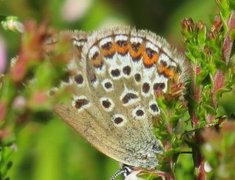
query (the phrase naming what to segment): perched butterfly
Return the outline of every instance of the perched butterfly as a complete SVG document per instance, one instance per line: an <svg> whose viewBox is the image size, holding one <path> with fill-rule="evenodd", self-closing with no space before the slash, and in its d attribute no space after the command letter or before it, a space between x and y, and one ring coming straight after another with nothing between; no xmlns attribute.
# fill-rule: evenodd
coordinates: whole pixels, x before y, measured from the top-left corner
<svg viewBox="0 0 235 180"><path fill-rule="evenodd" d="M117 173L114 177L121 173L127 173L133 170L140 169L153 170L158 164L157 154L162 154L164 149L161 143L153 133L153 120L159 118L161 111L156 101L158 94L166 94L173 91L172 88L178 86L184 89L188 74L188 70L187 61L163 39L148 31L134 29L127 27L117 27L115 28L105 29L86 34L83 32L70 32L74 50L73 57L68 65L69 77L69 82L63 86L70 86L73 90L71 101L56 105L55 112L67 123L96 148L106 155L120 162L125 165L123 169Z"/></svg>

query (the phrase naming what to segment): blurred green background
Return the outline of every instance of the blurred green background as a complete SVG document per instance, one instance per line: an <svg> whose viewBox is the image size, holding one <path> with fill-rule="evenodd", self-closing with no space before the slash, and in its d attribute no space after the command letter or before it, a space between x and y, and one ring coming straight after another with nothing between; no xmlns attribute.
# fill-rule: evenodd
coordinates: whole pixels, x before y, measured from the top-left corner
<svg viewBox="0 0 235 180"><path fill-rule="evenodd" d="M65 0L61 1L57 0L7 0L0 0L0 15L5 16L11 15L18 16L21 21L32 19L41 22L44 20L49 20L52 27L59 30L76 29L87 30L94 30L98 28L111 26L121 24L126 24L143 29L148 29L164 37L178 48L183 50L182 46L183 42L180 30L180 24L183 18L191 17L196 21L201 20L205 23L209 23L213 18L216 11L216 5L214 0L114 0ZM13 167L10 171L10 176L14 180L81 180L108 179L119 167L118 163L106 157L97 151L82 139L71 129L65 123L53 116L51 120L45 123L43 118L40 120L33 120L20 130L20 134L16 137L17 151L12 158L14 163ZM8 61L17 54L19 46L20 35L14 32L7 32L0 28L0 37L4 39L7 47ZM189 159L178 164L181 166L188 167L188 174L182 174L179 170L176 175L177 179L191 179L192 159L184 155L179 161L183 158ZM234 96L231 96L233 101L235 101ZM227 97L230 101L232 99Z"/></svg>

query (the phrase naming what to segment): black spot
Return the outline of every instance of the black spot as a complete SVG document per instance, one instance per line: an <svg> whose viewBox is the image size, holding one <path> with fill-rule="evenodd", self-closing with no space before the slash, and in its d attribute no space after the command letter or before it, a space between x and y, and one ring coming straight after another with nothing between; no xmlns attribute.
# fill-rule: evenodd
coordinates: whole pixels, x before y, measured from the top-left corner
<svg viewBox="0 0 235 180"><path fill-rule="evenodd" d="M167 62L163 60L160 61L160 62L162 66L167 67Z"/></svg>
<svg viewBox="0 0 235 180"><path fill-rule="evenodd" d="M101 46L102 47L102 49L106 50L110 50L112 47L112 42L108 42Z"/></svg>
<svg viewBox="0 0 235 180"><path fill-rule="evenodd" d="M100 63L94 64L92 65L96 68L100 68L101 69L104 63L102 60Z"/></svg>
<svg viewBox="0 0 235 180"><path fill-rule="evenodd" d="M134 75L135 80L138 82L140 82L141 78L141 75L138 73Z"/></svg>
<svg viewBox="0 0 235 180"><path fill-rule="evenodd" d="M153 50L149 48L147 48L146 51L147 54L150 59L151 59L156 52Z"/></svg>
<svg viewBox="0 0 235 180"><path fill-rule="evenodd" d="M152 64L150 64L152 63L148 64L144 62L144 67L149 69L150 68L154 66L153 62Z"/></svg>
<svg viewBox="0 0 235 180"><path fill-rule="evenodd" d="M165 84L163 83L156 83L153 85L153 89L156 90L163 90L165 88Z"/></svg>
<svg viewBox="0 0 235 180"><path fill-rule="evenodd" d="M118 45L118 46L123 47L127 46L127 41L123 40L120 40L116 42Z"/></svg>
<svg viewBox="0 0 235 180"><path fill-rule="evenodd" d="M115 69L111 71L112 76L115 77L121 76L120 75L120 70L119 69Z"/></svg>
<svg viewBox="0 0 235 180"><path fill-rule="evenodd" d="M171 65L167 67L169 68L169 69L177 72L177 67Z"/></svg>
<svg viewBox="0 0 235 180"><path fill-rule="evenodd" d="M157 153L164 150L163 149L157 142L155 142L152 147L152 149L155 150L153 151Z"/></svg>
<svg viewBox="0 0 235 180"><path fill-rule="evenodd" d="M158 112L159 110L156 104L152 104L151 103L150 108L153 112Z"/></svg>
<svg viewBox="0 0 235 180"><path fill-rule="evenodd" d="M95 74L91 74L93 75L90 75L90 82L93 84L97 79Z"/></svg>
<svg viewBox="0 0 235 180"><path fill-rule="evenodd" d="M128 93L122 98L122 102L125 104L127 103L132 99L137 99L138 97L136 94L132 93Z"/></svg>
<svg viewBox="0 0 235 180"><path fill-rule="evenodd" d="M130 75L131 71L131 67L129 66L125 66L123 69L123 73L127 75Z"/></svg>
<svg viewBox="0 0 235 180"><path fill-rule="evenodd" d="M143 116L144 115L144 111L140 109L139 108L136 112L136 115L139 116Z"/></svg>
<svg viewBox="0 0 235 180"><path fill-rule="evenodd" d="M97 50L92 57L91 59L94 60L99 56L99 52Z"/></svg>
<svg viewBox="0 0 235 180"><path fill-rule="evenodd" d="M76 41L80 42L84 42L83 43L87 42L87 39L80 39Z"/></svg>
<svg viewBox="0 0 235 180"><path fill-rule="evenodd" d="M128 50L127 50L123 52L118 52L121 56L125 56L128 52Z"/></svg>
<svg viewBox="0 0 235 180"><path fill-rule="evenodd" d="M74 78L75 82L78 84L82 84L84 80L81 74L77 74Z"/></svg>
<svg viewBox="0 0 235 180"><path fill-rule="evenodd" d="M135 63L136 62L140 61L141 57L141 55L140 55L136 57L132 57L132 59Z"/></svg>
<svg viewBox="0 0 235 180"><path fill-rule="evenodd" d="M133 51L138 52L139 49L141 44L139 43L132 43L131 46L133 50Z"/></svg>
<svg viewBox="0 0 235 180"><path fill-rule="evenodd" d="M69 72L65 72L64 76L62 77L62 81L66 83L69 83L70 76L71 76Z"/></svg>
<svg viewBox="0 0 235 180"><path fill-rule="evenodd" d="M108 100L103 100L102 103L103 107L107 109L111 106L111 102Z"/></svg>
<svg viewBox="0 0 235 180"><path fill-rule="evenodd" d="M115 51L111 51L113 52L110 52L104 55L104 57L109 59L113 58L113 57L115 53Z"/></svg>
<svg viewBox="0 0 235 180"><path fill-rule="evenodd" d="M122 117L115 117L117 118L113 118L115 119L113 120L115 124L119 124L123 122L124 121Z"/></svg>
<svg viewBox="0 0 235 180"><path fill-rule="evenodd" d="M148 93L150 89L150 85L149 84L145 82L142 87L143 92L147 94Z"/></svg>
<svg viewBox="0 0 235 180"><path fill-rule="evenodd" d="M87 105L89 102L88 100L84 98L85 99L77 99L75 102L75 106L78 110L79 109L83 106Z"/></svg>
<svg viewBox="0 0 235 180"><path fill-rule="evenodd" d="M75 46L79 48L79 49L83 47L82 46L86 43L84 42L87 42L87 39L79 39L73 38L73 40L75 43L76 41ZM79 45L78 46L78 44L79 44Z"/></svg>
<svg viewBox="0 0 235 180"><path fill-rule="evenodd" d="M112 88L112 86L113 86L111 82L105 82L104 85L105 88L108 89Z"/></svg>

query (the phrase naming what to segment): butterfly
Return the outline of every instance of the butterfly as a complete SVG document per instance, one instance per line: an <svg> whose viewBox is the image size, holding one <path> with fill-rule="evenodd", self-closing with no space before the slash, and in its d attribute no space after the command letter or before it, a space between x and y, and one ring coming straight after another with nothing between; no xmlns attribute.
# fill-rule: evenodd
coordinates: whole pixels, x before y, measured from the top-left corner
<svg viewBox="0 0 235 180"><path fill-rule="evenodd" d="M55 112L68 124L99 151L121 163L124 164L123 168L114 175L113 179L120 174L126 174L138 169L153 170L159 163L156 155L164 153L164 147L158 138L153 134L153 120L160 117L161 110L156 100L159 94L167 94L172 91L173 87L178 86L184 89L188 76L188 64L183 55L173 48L162 38L149 31L126 27L115 27L100 30L89 33L81 32L69 32L74 50L70 61L67 67L69 74L68 82L63 84L63 86L68 86L72 89L71 100L65 103L58 103L55 107Z"/></svg>

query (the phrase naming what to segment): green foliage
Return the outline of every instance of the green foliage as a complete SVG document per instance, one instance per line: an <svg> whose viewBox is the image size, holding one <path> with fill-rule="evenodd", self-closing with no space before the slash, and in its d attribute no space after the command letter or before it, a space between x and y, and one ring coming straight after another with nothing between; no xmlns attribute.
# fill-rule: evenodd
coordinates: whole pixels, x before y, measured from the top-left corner
<svg viewBox="0 0 235 180"><path fill-rule="evenodd" d="M12 155L15 151L16 145L13 143L11 142L7 143L9 144L5 143L1 145L0 154L0 179L5 180L9 180L10 178L8 176L8 170L12 167L12 163L11 158Z"/></svg>
<svg viewBox="0 0 235 180"><path fill-rule="evenodd" d="M234 114L235 110L235 101L230 101L230 114L225 114L223 99L229 93L230 97L234 99L235 78L234 63L230 62L233 55L232 47L234 42L235 16L232 7L227 0L216 1L220 12L215 17L210 28L201 21L195 22L190 18L182 21L182 33L184 37L185 45L185 55L190 60L191 64L192 77L189 83L190 86L185 100L178 100L162 98L158 98L157 100L161 110L161 120L155 130L157 137L161 137L161 140L164 144L166 152L159 168L173 177L177 179L212 179L216 178L223 179L234 179L234 174L233 167L235 166L234 151L234 122L229 122Z"/></svg>
<svg viewBox="0 0 235 180"><path fill-rule="evenodd" d="M219 132L215 130L210 129L203 132L203 137L205 138L205 142L202 147L202 151L208 166L210 170L207 175L208 179L215 178L215 177L219 179L234 179L235 177L235 173L233 169L234 165L235 158L234 157L235 153L234 148L235 150L235 126L233 122L226 122L221 128Z"/></svg>
<svg viewBox="0 0 235 180"><path fill-rule="evenodd" d="M233 8L229 3L229 1L223 0L217 2L220 11L220 15L216 16L212 24L211 28L206 27L202 22L195 23L190 19L183 20L183 34L185 38L186 55L191 62L193 71L192 78L192 94L190 94L189 106L189 110L193 127L196 128L200 127L202 129L195 132L193 139L192 137L191 145L195 164L195 168L198 168L197 175L198 178L209 179L213 178L224 179L224 178L233 179L234 175L233 169L235 160L233 155L234 149L234 131L230 130L234 128L234 122L227 122L231 119L230 114L226 114L221 103L220 103L223 96L228 92L234 91L235 78L234 65L231 61L233 54L232 48L234 40L233 34L235 29L235 18ZM229 105L235 110L235 103L233 102Z"/></svg>

